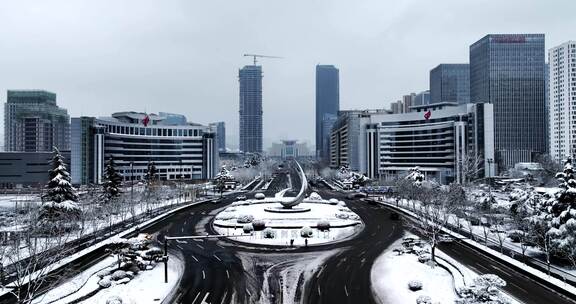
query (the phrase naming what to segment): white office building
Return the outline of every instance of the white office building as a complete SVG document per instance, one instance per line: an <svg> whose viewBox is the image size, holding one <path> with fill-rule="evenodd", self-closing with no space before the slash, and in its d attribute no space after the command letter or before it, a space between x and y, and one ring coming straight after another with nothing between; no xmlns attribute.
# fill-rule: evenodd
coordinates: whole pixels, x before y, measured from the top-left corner
<svg viewBox="0 0 576 304"><path fill-rule="evenodd" d="M390 114L386 111L341 111L331 134L331 166L335 168L345 165L374 179L392 180L407 173L410 169L418 166L425 175L442 183L461 182L470 177L465 176L471 171L469 165L474 162L478 165L476 177L482 177L495 174L494 161L494 141L493 108L491 104L465 104L461 105L427 105L420 107L412 107L412 112L395 114Z"/></svg>
<svg viewBox="0 0 576 304"><path fill-rule="evenodd" d="M549 109L548 113L549 117L549 152L553 159L560 161L564 159L567 155L574 155L576 148L576 41L568 41L549 50L549 91Z"/></svg>
<svg viewBox="0 0 576 304"><path fill-rule="evenodd" d="M114 159L117 169L125 180L143 180L149 164L154 163L157 169L159 178L165 180L204 180L213 178L219 169L218 151L215 133L207 126L187 122L182 115L177 121L168 116L133 112L114 113L111 117L93 118L73 118L73 131L72 150L72 179L77 184L102 182L106 163L110 158Z"/></svg>

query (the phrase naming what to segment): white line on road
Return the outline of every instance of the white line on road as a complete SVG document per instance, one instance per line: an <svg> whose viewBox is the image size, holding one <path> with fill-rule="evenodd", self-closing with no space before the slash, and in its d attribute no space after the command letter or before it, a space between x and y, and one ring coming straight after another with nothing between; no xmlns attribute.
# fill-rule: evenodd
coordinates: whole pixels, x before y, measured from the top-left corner
<svg viewBox="0 0 576 304"><path fill-rule="evenodd" d="M206 279L206 275L204 270L202 270L203 279Z"/></svg>
<svg viewBox="0 0 576 304"><path fill-rule="evenodd" d="M200 291L195 297L192 302L193 303L195 303L198 297L201 293Z"/></svg>
<svg viewBox="0 0 576 304"><path fill-rule="evenodd" d="M227 270L226 269L226 274L228 279L230 279L229 271Z"/></svg>
<svg viewBox="0 0 576 304"><path fill-rule="evenodd" d="M203 250L204 250L204 247L202 245L198 244L196 245Z"/></svg>
<svg viewBox="0 0 576 304"><path fill-rule="evenodd" d="M217 254L213 254L213 255L218 261L222 262L222 260L217 256L215 255Z"/></svg>
<svg viewBox="0 0 576 304"><path fill-rule="evenodd" d="M192 257L196 262L200 262L199 261L193 254Z"/></svg>
<svg viewBox="0 0 576 304"><path fill-rule="evenodd" d="M207 292L205 297L203 299L201 303L203 303L201 304L207 303L206 300L209 295L209 292Z"/></svg>
<svg viewBox="0 0 576 304"><path fill-rule="evenodd" d="M345 284L344 288L346 296L349 297L349 296L346 285Z"/></svg>
<svg viewBox="0 0 576 304"><path fill-rule="evenodd" d="M178 244L176 246L181 250L183 250L183 247Z"/></svg>
<svg viewBox="0 0 576 304"><path fill-rule="evenodd" d="M318 293L320 297L321 295L321 293L320 286L318 286Z"/></svg>

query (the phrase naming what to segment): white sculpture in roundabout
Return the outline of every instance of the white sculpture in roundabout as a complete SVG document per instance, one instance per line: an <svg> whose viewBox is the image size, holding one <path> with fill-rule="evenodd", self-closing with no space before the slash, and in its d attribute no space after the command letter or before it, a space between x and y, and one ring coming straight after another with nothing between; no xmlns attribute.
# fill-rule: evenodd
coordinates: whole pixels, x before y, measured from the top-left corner
<svg viewBox="0 0 576 304"><path fill-rule="evenodd" d="M323 199L318 193L312 192L307 198L308 183L304 171L298 162L294 161L293 163L301 181L300 189L296 196L290 197L284 196L291 188L284 189L271 197L259 197L235 202L218 213L212 223L213 228L220 234L234 236L249 234L247 237L233 238L234 241L256 244L280 246L302 246L315 245L340 241L354 236L362 230L364 225L359 216L347 207L346 203L337 199Z"/></svg>

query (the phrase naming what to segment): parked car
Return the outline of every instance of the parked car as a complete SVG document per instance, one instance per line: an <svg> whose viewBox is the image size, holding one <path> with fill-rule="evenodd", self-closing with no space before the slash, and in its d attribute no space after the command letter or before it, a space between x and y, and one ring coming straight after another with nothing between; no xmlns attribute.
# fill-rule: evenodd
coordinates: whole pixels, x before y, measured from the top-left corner
<svg viewBox="0 0 576 304"><path fill-rule="evenodd" d="M246 195L241 195L236 198L238 200L246 200L247 199Z"/></svg>

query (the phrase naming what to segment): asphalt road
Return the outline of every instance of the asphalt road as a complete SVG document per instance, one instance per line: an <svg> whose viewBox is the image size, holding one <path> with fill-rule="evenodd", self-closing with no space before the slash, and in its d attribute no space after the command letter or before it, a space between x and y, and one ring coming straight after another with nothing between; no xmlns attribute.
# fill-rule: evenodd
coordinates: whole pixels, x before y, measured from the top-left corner
<svg viewBox="0 0 576 304"><path fill-rule="evenodd" d="M175 296L174 303L281 303L289 302L304 303L377 303L373 298L370 285L370 273L373 262L389 245L401 237L404 231L402 221L390 220L390 210L378 205L372 205L358 200L350 201L341 194L327 189L316 189L324 198L336 197L346 201L349 207L361 217L366 227L355 238L338 243L306 248L270 248L263 246L243 245L227 239L213 240L190 240L170 241L170 251L182 257L186 265L183 276ZM508 281L505 291L527 304L558 303L575 303L510 269L458 243L440 245L441 249L456 260L480 273L494 273ZM165 224L149 229L161 242L165 235L176 236L213 234L211 221L215 215L235 199L230 196L218 204L209 203L198 206L185 213L176 215ZM304 280L302 276L292 281L283 281L281 275L300 261L305 261L309 256L328 254L328 258L313 271L309 280ZM281 173L271 184L266 194L270 195L286 187L288 177ZM289 299L285 299L287 286L296 290ZM251 266L247 267L247 259Z"/></svg>

